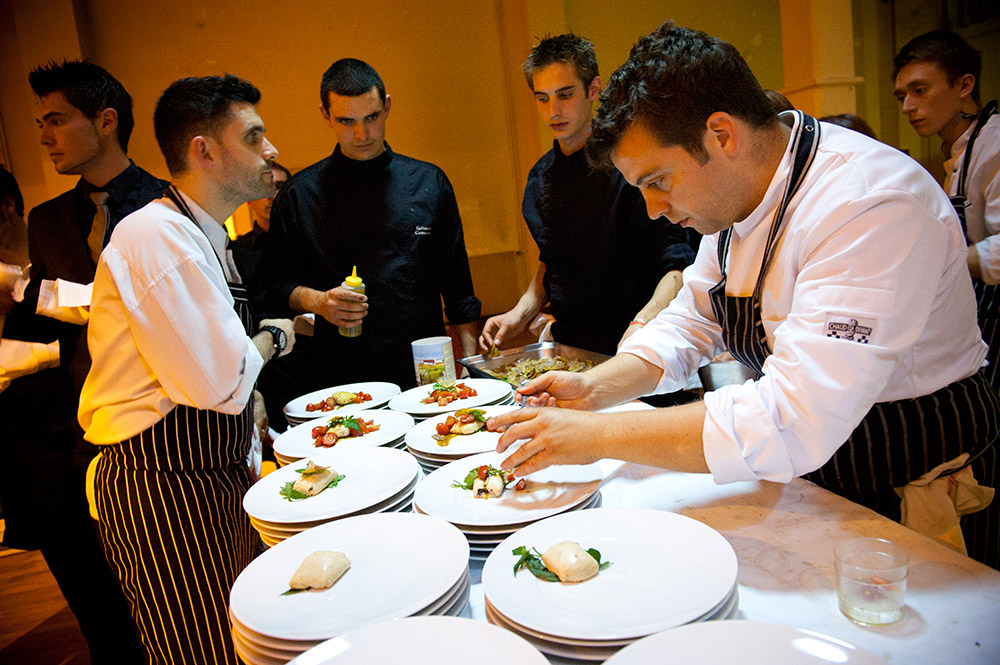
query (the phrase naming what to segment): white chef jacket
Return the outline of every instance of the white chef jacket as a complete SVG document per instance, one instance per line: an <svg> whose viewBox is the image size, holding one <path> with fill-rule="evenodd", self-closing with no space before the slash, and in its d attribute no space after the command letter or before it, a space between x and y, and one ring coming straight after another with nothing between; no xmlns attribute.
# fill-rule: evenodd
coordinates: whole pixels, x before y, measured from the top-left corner
<svg viewBox="0 0 1000 665"><path fill-rule="evenodd" d="M123 219L116 227L108 245L102 253L95 278L88 341L93 365L81 391L79 417L86 439L96 444L118 443L154 425L179 404L231 414L240 413L248 402L263 359L240 322L218 256L225 256L225 229L188 197L184 197L201 229L181 214L167 197L154 201Z"/></svg>
<svg viewBox="0 0 1000 665"><path fill-rule="evenodd" d="M782 482L815 470L829 460L875 403L925 395L977 372L987 352L976 322L976 305L966 262L967 249L958 219L943 191L923 168L901 152L856 132L823 122L819 149L804 183L789 205L759 304L771 353L759 381L724 387L705 395L704 453L716 483L761 479ZM695 263L684 271L684 285L677 298L653 321L625 341L618 353L631 353L664 370L656 393L683 389L690 375L724 348L720 327L713 314L707 291L720 281L716 234L704 237ZM758 208L733 227L726 294L746 297L753 293L773 215L783 194L791 157L788 149Z"/></svg>
<svg viewBox="0 0 1000 665"><path fill-rule="evenodd" d="M1000 208L1000 115L994 114L989 119L976 139L966 181L966 222L969 242L975 243L980 259L981 278L987 284L1000 284ZM945 189L951 197L957 193L959 179L967 145L975 126L975 121L953 145L950 158L944 164L946 176Z"/></svg>

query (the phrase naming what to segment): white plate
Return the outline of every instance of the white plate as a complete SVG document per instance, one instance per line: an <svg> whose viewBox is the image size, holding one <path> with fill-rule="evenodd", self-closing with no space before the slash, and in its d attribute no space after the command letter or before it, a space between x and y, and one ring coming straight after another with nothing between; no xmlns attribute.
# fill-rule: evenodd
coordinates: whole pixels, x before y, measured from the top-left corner
<svg viewBox="0 0 1000 665"><path fill-rule="evenodd" d="M315 391L299 397L286 404L283 410L286 417L301 421L313 419L325 414L332 416L377 408L385 404L392 398L400 394L400 388L395 384L384 382L362 382L342 385ZM364 392L372 395L372 400L357 404L347 405L330 412L306 411L306 405L324 400L337 391L354 392Z"/></svg>
<svg viewBox="0 0 1000 665"><path fill-rule="evenodd" d="M529 525L505 539L488 558L482 573L483 590L498 612L516 623L545 634L585 640L614 640L640 637L695 620L717 607L730 594L737 580L737 558L730 544L716 531L693 519L660 510L603 508L569 512ZM516 559L511 550L522 545L542 552L561 541L575 541L585 548L596 548L611 565L593 578L577 585L541 581L524 569L515 576L511 570Z"/></svg>
<svg viewBox="0 0 1000 665"><path fill-rule="evenodd" d="M326 414L290 428L280 435L274 442L274 453L285 459L301 459L325 450L348 448L374 447L394 443L415 425L412 416L405 413L383 409L372 409L360 414L355 414L356 417L371 421L380 426L378 430L365 435L341 439L332 448L316 447L311 433L314 426L326 424L331 419L342 415L339 411Z"/></svg>
<svg viewBox="0 0 1000 665"><path fill-rule="evenodd" d="M461 408L465 408L488 405L510 397L512 390L511 386L505 382L491 379L477 379L473 378L457 381L477 391L476 396L454 401L444 406L439 406L435 404L424 404L421 400L427 398L432 391L432 387L427 385L418 386L394 396L389 402L389 408L409 413L418 417L426 417L455 411Z"/></svg>
<svg viewBox="0 0 1000 665"><path fill-rule="evenodd" d="M602 662L616 653L621 647L585 647L562 644L519 631L516 625L512 623L498 612L492 606L487 604L484 609L488 621L509 630L523 638L544 653L571 659L575 661L589 661Z"/></svg>
<svg viewBox="0 0 1000 665"><path fill-rule="evenodd" d="M627 647L607 661L607 665L637 665L663 661L664 654L669 654L672 662L696 662L700 665L729 665L733 663L765 662L771 665L818 665L836 663L843 665L886 665L886 661L839 639L814 632L783 625L741 620L707 622L678 627L640 640Z"/></svg>
<svg viewBox="0 0 1000 665"><path fill-rule="evenodd" d="M325 642L291 662L295 665L368 665L375 663L405 663L409 665L439 665L443 663L473 662L477 665L547 665L546 659L529 643L506 630L478 621L453 617L413 617L366 627Z"/></svg>
<svg viewBox="0 0 1000 665"><path fill-rule="evenodd" d="M417 486L414 503L423 512L446 520L458 525L481 526L511 525L531 522L563 512L583 503L597 491L604 477L599 464L580 466L554 466L527 476L528 491L505 491L501 497L488 499L474 498L471 490L452 487L453 482L462 482L470 470L486 464L499 468L500 463L509 453L501 454L489 452L456 460L432 472Z"/></svg>
<svg viewBox="0 0 1000 665"><path fill-rule="evenodd" d="M405 439L407 445L415 454L437 461L449 461L456 458L495 450L499 438L501 433L488 431L484 428L473 434L456 436L450 439L447 445L442 445L432 436L437 433L436 425L445 422L450 413L425 420L406 432ZM484 415L488 418L520 408L512 405L483 406Z"/></svg>
<svg viewBox="0 0 1000 665"><path fill-rule="evenodd" d="M419 466L414 458L406 452L388 448L368 448L351 450L334 447L274 471L255 483L244 496L243 507L248 514L260 521L284 524L333 519L372 507L404 490L420 472ZM300 476L298 470L304 468L309 460L322 466L331 466L346 477L335 487L331 487L315 496L296 501L289 501L280 495L281 488L288 482L297 480Z"/></svg>
<svg viewBox="0 0 1000 665"><path fill-rule="evenodd" d="M254 632L284 640L312 640L329 638L372 623L408 616L426 607L449 592L468 570L468 543L454 526L435 518L407 513L381 513L344 519L305 531L277 544L251 562L234 583L230 597L230 611L239 622ZM288 587L288 580L306 557L317 550L341 551L351 560L351 567L331 588L282 596Z"/></svg>
<svg viewBox="0 0 1000 665"><path fill-rule="evenodd" d="M511 534L532 523L530 522L496 526L485 526L485 527L456 524L467 537L471 535L474 537L482 536L489 537L499 536L497 543L501 542ZM601 507L603 501L601 493L598 491L589 499L565 512L570 512L587 509ZM415 504L413 512L424 514Z"/></svg>

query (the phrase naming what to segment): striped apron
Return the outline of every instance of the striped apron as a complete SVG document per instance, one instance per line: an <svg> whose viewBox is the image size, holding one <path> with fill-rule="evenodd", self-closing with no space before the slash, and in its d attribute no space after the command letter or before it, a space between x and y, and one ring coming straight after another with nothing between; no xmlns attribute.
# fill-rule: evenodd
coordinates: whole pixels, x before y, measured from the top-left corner
<svg viewBox="0 0 1000 665"><path fill-rule="evenodd" d="M229 594L236 577L260 552L260 541L241 505L243 497L253 480L246 462L253 426L252 401L238 416L179 405L152 427L120 443L102 446L102 456L96 467L95 497L99 514L99 527L107 558L121 583L149 663L168 665L237 664L227 611ZM250 335L250 314L245 288L230 283L237 313ZM193 222L193 216L176 194L173 201Z"/></svg>
<svg viewBox="0 0 1000 665"><path fill-rule="evenodd" d="M923 397L875 404L843 445L821 468L804 476L816 484L898 521L900 500L893 487L901 487L942 463L969 451L974 475L983 486L997 486L997 451L993 443L1000 429L1000 401L982 371ZM725 267L731 239L731 228L720 232L718 251L721 280L709 293L714 314L722 329L724 341L735 358L760 376L770 351L760 311L760 300L765 275L773 257L775 243L787 205L803 181L819 140L819 125L812 117L800 113L799 127L793 140L793 165L781 204L773 220L753 296L730 296L725 293L726 279ZM995 501L988 509L961 518L969 556L1000 569L1000 502Z"/></svg>
<svg viewBox="0 0 1000 665"><path fill-rule="evenodd" d="M989 381L995 390L1000 391L1000 285L988 285L978 279L973 279L977 303L978 321L983 337L989 348L987 358L989 364L984 370ZM976 125L967 144L955 196L949 197L961 222L963 230L968 238L966 215L967 200L966 195L966 183L974 144L982 128L993 114L997 113L998 102L994 99L982 109L978 117Z"/></svg>

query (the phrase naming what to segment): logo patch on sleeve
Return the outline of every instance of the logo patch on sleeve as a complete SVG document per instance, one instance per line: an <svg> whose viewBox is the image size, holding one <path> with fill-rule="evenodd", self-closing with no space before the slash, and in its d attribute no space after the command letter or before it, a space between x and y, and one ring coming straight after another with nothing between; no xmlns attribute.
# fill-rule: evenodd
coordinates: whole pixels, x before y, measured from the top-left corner
<svg viewBox="0 0 1000 665"><path fill-rule="evenodd" d="M853 341L864 344L868 343L874 331L876 321L872 319L857 319L840 315L830 315L827 320L825 328L827 337L832 337L849 341Z"/></svg>

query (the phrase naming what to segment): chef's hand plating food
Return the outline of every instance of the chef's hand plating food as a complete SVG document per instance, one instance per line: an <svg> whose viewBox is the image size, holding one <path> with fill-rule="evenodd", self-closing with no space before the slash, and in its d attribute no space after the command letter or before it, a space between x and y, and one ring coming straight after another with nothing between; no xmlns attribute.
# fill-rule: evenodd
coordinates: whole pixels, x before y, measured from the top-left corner
<svg viewBox="0 0 1000 665"><path fill-rule="evenodd" d="M290 501L304 499L318 494L328 487L334 487L346 477L330 467L319 466L310 460L305 468L295 470L301 474L299 480L286 482L280 490L280 495Z"/></svg>
<svg viewBox="0 0 1000 665"><path fill-rule="evenodd" d="M324 412L335 410L351 404L357 404L372 400L372 396L364 392L356 392L338 391L326 399L320 402L307 404L305 408L307 412L319 411Z"/></svg>
<svg viewBox="0 0 1000 665"><path fill-rule="evenodd" d="M436 433L431 437L439 442L439 446L447 446L453 437L460 435L469 435L479 431L485 427L487 419L483 410L475 408L466 408L457 410L453 415L449 415L445 421L436 425Z"/></svg>
<svg viewBox="0 0 1000 665"><path fill-rule="evenodd" d="M341 552L317 551L306 557L295 572L289 582L290 589L286 591L281 595L288 595L308 589L325 589L330 587L343 576L350 567L351 563L348 557Z"/></svg>
<svg viewBox="0 0 1000 665"><path fill-rule="evenodd" d="M332 418L327 424L313 427L311 432L315 447L333 447L341 438L348 438L359 437L378 430L381 426L374 423L374 419L365 420L354 416Z"/></svg>
<svg viewBox="0 0 1000 665"><path fill-rule="evenodd" d="M522 478L518 480L513 474L494 467L490 465L483 465L471 470L463 481L454 481L452 487L464 489L473 491L473 497L487 499L491 497L500 497L503 493L512 483L514 491L524 491L527 485L526 480Z"/></svg>
<svg viewBox="0 0 1000 665"><path fill-rule="evenodd" d="M564 541L549 548L545 553L540 555L535 548L528 549L522 545L511 552L520 557L514 566L514 575L523 567L527 569L538 578L546 581L581 582L591 578L610 565L610 561L601 562L601 553L593 548L585 550L576 542Z"/></svg>

